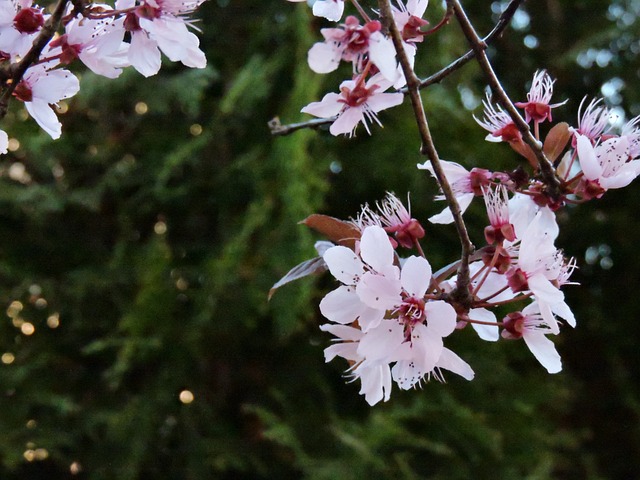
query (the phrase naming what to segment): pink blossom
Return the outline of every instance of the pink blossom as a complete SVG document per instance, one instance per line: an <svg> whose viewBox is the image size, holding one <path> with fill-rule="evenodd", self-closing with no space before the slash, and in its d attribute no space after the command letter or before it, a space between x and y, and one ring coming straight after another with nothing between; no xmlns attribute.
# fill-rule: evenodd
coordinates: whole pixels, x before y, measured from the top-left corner
<svg viewBox="0 0 640 480"><path fill-rule="evenodd" d="M343 82L340 87L340 93L329 93L319 102L313 102L305 107L300 111L322 118L338 117L330 127L330 132L335 135L345 134L354 135L356 127L361 121L364 125L366 130L370 135L369 127L367 121L374 121L381 125L376 114L382 110L401 104L404 98L403 93L381 93L391 85L378 74L370 79L364 84L360 76L353 80Z"/></svg>
<svg viewBox="0 0 640 480"><path fill-rule="evenodd" d="M481 121L474 115L473 117L481 127L490 132L484 139L491 142L522 142L522 135L508 113L504 111L501 107L492 105L488 92L487 99L483 100L484 110L484 117Z"/></svg>
<svg viewBox="0 0 640 480"><path fill-rule="evenodd" d="M486 241L491 244L496 243L500 244L505 240L512 243L516 238L514 228L509 219L509 211L507 191L505 185L498 185L493 189L490 187L484 187L483 190L485 203L490 223L484 230Z"/></svg>
<svg viewBox="0 0 640 480"><path fill-rule="evenodd" d="M577 148L578 158L584 175L583 184L579 187L582 195L586 198L600 197L606 190L625 187L640 174L640 160L629 161L629 144L628 137L611 138L594 147L587 136L577 134Z"/></svg>
<svg viewBox="0 0 640 480"><path fill-rule="evenodd" d="M449 161L441 160L441 166L457 200L462 213L468 208L475 195L481 195L483 186L488 186L492 175L488 170L477 168L473 168L470 172L459 164ZM445 224L453 222L453 215L447 206L442 212L429 218L429 222L437 224ZM435 171L429 161L416 166L420 169L427 170L436 178ZM444 195L438 195L435 200L445 200Z"/></svg>
<svg viewBox="0 0 640 480"><path fill-rule="evenodd" d="M129 44L122 42L125 34L124 23L124 18L107 17L97 20L88 18L74 19L69 22L65 28L66 33L58 37L51 42L47 56L59 56L61 64L68 64L78 58L95 73L110 78L116 78L121 74L122 68L128 66L127 55ZM100 5L104 12L112 9L106 5Z"/></svg>
<svg viewBox="0 0 640 480"><path fill-rule="evenodd" d="M14 92L14 96L25 103L26 109L38 124L55 140L61 136L61 125L50 104L54 104L63 99L71 97L79 91L79 80L70 72L63 69L48 71L43 65L29 68Z"/></svg>
<svg viewBox="0 0 640 480"><path fill-rule="evenodd" d="M5 0L0 3L0 51L8 53L13 57L18 56L24 56L32 46L33 41L44 24L48 16L43 15L41 8L33 7L31 0L10 1Z"/></svg>
<svg viewBox="0 0 640 480"><path fill-rule="evenodd" d="M533 119L534 121L539 123L547 120L552 121L552 109L565 104L567 100L556 104L550 105L551 98L553 94L553 84L554 82L545 70L540 70L535 72L531 88L527 96L527 102L521 102L515 103L516 106L525 110L526 121L529 122Z"/></svg>
<svg viewBox="0 0 640 480"><path fill-rule="evenodd" d="M362 26L355 16L348 16L343 24L338 28L327 28L320 30L326 41L315 43L308 53L308 62L311 69L317 73L328 73L333 71L338 67L340 60L354 63L354 72L361 72L363 67L363 61L369 50L369 44L372 36L381 29L380 21L371 21Z"/></svg>
<svg viewBox="0 0 640 480"><path fill-rule="evenodd" d="M392 193L388 192L384 200L377 205L380 213L380 219L386 232L393 233L395 238L399 244L406 248L412 248L418 240L424 237L425 232L419 221L412 217L410 211L410 205L408 210L397 197Z"/></svg>
<svg viewBox="0 0 640 480"><path fill-rule="evenodd" d="M505 328L502 333L503 338L514 339L523 338L527 346L536 358L547 370L551 374L560 372L562 368L561 359L553 343L545 335L558 333L554 326L549 324L547 319L540 313L540 309L537 303L533 302L522 310L522 312L515 312L507 315L503 321Z"/></svg>
<svg viewBox="0 0 640 480"><path fill-rule="evenodd" d="M604 132L609 123L611 112L605 105L599 105L602 99L592 99L583 113L582 109L587 97L583 97L578 110L578 128L571 128L572 133L574 133L573 145L575 148L575 142L578 135L583 135L589 138L595 144L598 139Z"/></svg>
<svg viewBox="0 0 640 480"><path fill-rule="evenodd" d="M187 29L193 24L185 17L192 13L204 0L183 1L179 0L146 0L136 7L135 0L117 0L116 9L135 9L125 17L124 23L125 29L131 33L131 42L128 54L128 59L133 67L139 72L146 77L156 74L161 67L160 50L172 61L179 61L186 66L194 68L206 68L206 59L203 52L199 48L199 38Z"/></svg>

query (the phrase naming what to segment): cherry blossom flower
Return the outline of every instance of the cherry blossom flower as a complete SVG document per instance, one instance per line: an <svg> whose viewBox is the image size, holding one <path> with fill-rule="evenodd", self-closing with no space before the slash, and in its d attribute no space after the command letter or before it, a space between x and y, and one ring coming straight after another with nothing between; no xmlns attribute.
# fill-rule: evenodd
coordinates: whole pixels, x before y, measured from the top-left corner
<svg viewBox="0 0 640 480"><path fill-rule="evenodd" d="M31 0L10 1L6 0L0 2L0 51L9 53L13 56L24 56L31 47L34 39L45 22L47 17L42 13L42 9L33 7Z"/></svg>
<svg viewBox="0 0 640 480"><path fill-rule="evenodd" d="M41 65L29 69L14 91L14 96L25 103L26 109L38 124L44 130L55 140L61 136L61 125L50 104L54 104L63 99L70 98L79 91L79 80L70 72L63 69L49 71Z"/></svg>
<svg viewBox="0 0 640 480"><path fill-rule="evenodd" d="M507 274L508 283L514 293L528 291L532 293L548 325L554 332L558 331L557 323L553 316L553 312L566 320L571 324L575 326L575 319L572 313L564 301L564 294L560 291L558 279L562 278L566 282L566 275L567 271L562 253L554 245L554 241L559 232L555 216L547 206L537 212L533 220L524 233L519 246L517 263Z"/></svg>
<svg viewBox="0 0 640 480"><path fill-rule="evenodd" d="M413 68L417 49L416 43L423 42L423 32L419 29L429 23L422 18L428 5L428 0L409 0L406 5L400 1L398 2L399 8L392 6L392 13L394 21L402 36L403 46L411 67ZM393 84L394 88L398 89L405 85L406 81L403 71L396 58L395 48L390 39L378 33L371 44L370 49L370 55L380 70L381 74Z"/></svg>
<svg viewBox="0 0 640 480"><path fill-rule="evenodd" d="M384 200L377 205L380 213L379 217L381 222L384 226L384 230L388 233L393 233L395 238L399 244L406 248L412 248L418 240L424 237L425 232L419 221L412 217L410 211L410 205L408 210L397 197L392 193L388 192Z"/></svg>
<svg viewBox="0 0 640 480"><path fill-rule="evenodd" d="M627 136L609 139L594 147L588 137L577 134L577 147L578 157L584 176L584 181L579 188L580 193L586 198L600 198L606 190L625 187L640 174L640 160L629 161L629 142Z"/></svg>
<svg viewBox="0 0 640 480"><path fill-rule="evenodd" d="M556 104L550 105L551 98L553 94L553 84L554 82L545 70L540 70L535 72L531 88L527 96L527 102L519 102L515 103L516 106L525 110L525 115L527 123L533 119L535 122L540 123L546 120L552 121L552 109L565 104L568 100Z"/></svg>
<svg viewBox="0 0 640 480"><path fill-rule="evenodd" d="M498 185L493 189L490 187L483 187L484 199L490 223L484 230L485 237L488 243L501 243L505 240L512 243L516 238L514 228L509 219L509 208L507 190L504 185Z"/></svg>
<svg viewBox="0 0 640 480"><path fill-rule="evenodd" d="M457 200L462 214L468 208L475 195L482 195L482 187L488 185L493 174L487 170L479 168L473 168L470 172L459 164L449 161L441 160L441 166ZM436 224L447 224L453 222L453 216L448 206L442 212L429 218L430 222ZM418 169L428 170L433 177L437 177L430 162L428 161L423 164L417 164ZM440 195L435 198L437 200L445 200L444 195Z"/></svg>
<svg viewBox="0 0 640 480"><path fill-rule="evenodd" d="M503 323L505 328L502 332L503 338L514 339L522 338L529 349L540 363L551 374L560 372L562 368L561 359L552 341L548 339L546 335L559 333L555 330L553 325L549 325L548 320L544 318L537 303L533 302L523 309L522 312L515 312L511 313L504 318Z"/></svg>
<svg viewBox="0 0 640 480"><path fill-rule="evenodd" d="M68 64L78 58L95 73L110 78L116 78L121 74L122 68L129 65L127 58L129 44L122 42L125 34L124 23L124 18L107 17L97 20L86 18L79 19L75 18L68 23L65 28L66 33L49 42L50 49L47 53L48 56L59 56L61 64ZM112 9L106 5L99 5L106 12Z"/></svg>
<svg viewBox="0 0 640 480"><path fill-rule="evenodd" d="M608 125L611 117L611 111L605 105L599 105L602 100L601 98L596 99L592 99L583 112L582 109L587 97L585 96L581 102L578 111L578 128L571 127L570 130L574 135L573 142L573 146L576 146L576 139L578 135L582 135L588 137L594 145L604 132Z"/></svg>
<svg viewBox="0 0 640 480"><path fill-rule="evenodd" d="M483 100L484 110L484 117L481 121L474 115L473 117L481 127L490 132L484 139L491 142L498 142L502 141L512 143L510 142L522 143L522 135L508 113L503 110L500 106L494 106L490 100L489 93L486 93L486 100Z"/></svg>
<svg viewBox="0 0 640 480"><path fill-rule="evenodd" d="M125 16L124 25L125 29L131 33L131 42L128 54L128 59L133 67L140 73L146 77L154 75L159 71L161 65L160 50L172 61L179 61L186 66L194 68L206 68L206 58L204 54L199 48L199 38L187 29L192 23L184 17L193 12L204 0L183 1L179 0L146 0L136 8L135 0L118 0L115 7L120 10L134 9Z"/></svg>
<svg viewBox="0 0 640 480"><path fill-rule="evenodd" d="M336 135L345 134L354 135L356 127L361 121L364 125L366 130L370 135L369 127L367 121L374 121L381 126L376 114L382 110L396 106L402 103L405 96L401 93L383 93L391 84L380 75L376 75L364 83L361 76L353 80L343 82L340 87L340 93L327 93L320 102L313 102L305 107L300 111L322 118L338 117L330 127L331 134Z"/></svg>
<svg viewBox="0 0 640 480"><path fill-rule="evenodd" d="M362 72L364 60L369 52L370 42L386 44L386 53L382 52L384 47L377 47L378 56L371 59L375 65L382 64L377 67L381 70L385 69L384 62L393 62L392 68L395 68L395 51L392 44L384 41L384 36L380 34L381 25L379 21L369 21L364 25L360 25L359 20L353 16L349 16L345 19L345 23L338 28L330 28L320 29L325 41L314 44L308 54L308 62L311 69L317 73L328 73L334 71L338 66L341 59L354 64L354 73Z"/></svg>
<svg viewBox="0 0 640 480"><path fill-rule="evenodd" d="M364 395L368 404L372 406L382 400L389 401L392 385L392 381L389 364L384 361L378 361L366 360L364 356L358 353L359 342L366 334L356 328L343 325L326 324L319 326L321 330L326 331L337 337L334 344L326 348L324 352L326 362L329 362L338 355L350 362L353 366L347 371L347 375L353 380L360 379L361 383L360 394Z"/></svg>

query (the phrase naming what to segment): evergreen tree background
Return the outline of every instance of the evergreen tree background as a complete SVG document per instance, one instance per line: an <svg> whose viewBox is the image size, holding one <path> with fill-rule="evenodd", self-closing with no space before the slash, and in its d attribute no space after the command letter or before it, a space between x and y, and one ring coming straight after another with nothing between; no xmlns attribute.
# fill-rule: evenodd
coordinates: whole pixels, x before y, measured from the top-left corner
<svg viewBox="0 0 640 480"><path fill-rule="evenodd" d="M53 143L15 102L2 127L21 143L0 159L0 304L7 312L0 324L0 479L168 480L309 478L452 479L627 479L640 477L640 410L639 301L640 255L637 248L639 184L607 193L601 201L563 211L559 243L581 266L574 276L582 285L565 289L579 323L555 339L565 367L560 374L549 376L520 341L486 344L468 330L453 336L449 345L473 366L477 377L472 383L450 375L448 384L427 383L422 391L394 392L390 401L371 408L344 377L345 363L323 364L323 350L331 339L319 331L318 300L334 285L328 276L303 280L280 289L268 304L268 289L291 267L313 255L314 234L296 223L313 212L348 218L365 202L374 203L389 189L403 198L410 192L414 216L423 220L443 207L431 201L437 189L426 173L417 170L419 141L408 104L380 115L386 127L350 140L308 129L280 139L271 137L266 122L278 114L284 124L305 119L299 108L335 89L347 70L323 77L310 72L305 57L324 22L311 16L308 6L280 1L210 0L199 11L202 45L210 63L205 71L166 64L160 75L146 80L131 70L112 81L82 71L80 95L62 106L63 137ZM523 100L535 69L547 68L556 81L554 99L571 101L553 115L574 124L582 95L601 95L633 116L640 114L638 0L528 1L490 53L504 85L515 100ZM484 133L473 121L485 84L477 68L472 63L423 94L440 157L490 169L513 168L520 162L507 146L484 143ZM424 43L416 72L426 77L468 49L454 22ZM435 268L454 260L460 249L452 227L430 226L424 246ZM507 2L466 1L467 11L481 33L488 32ZM480 244L485 215L479 205L467 214L473 238ZM433 0L426 17L435 25L444 9Z"/></svg>

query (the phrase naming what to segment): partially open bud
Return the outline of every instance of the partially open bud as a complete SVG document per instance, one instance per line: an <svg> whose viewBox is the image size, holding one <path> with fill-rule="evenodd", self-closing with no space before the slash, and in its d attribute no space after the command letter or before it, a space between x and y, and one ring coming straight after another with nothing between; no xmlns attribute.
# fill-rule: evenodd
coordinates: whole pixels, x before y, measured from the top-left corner
<svg viewBox="0 0 640 480"><path fill-rule="evenodd" d="M14 27L21 33L29 34L36 33L44 24L44 17L39 9L32 8L23 8L18 12L14 18Z"/></svg>

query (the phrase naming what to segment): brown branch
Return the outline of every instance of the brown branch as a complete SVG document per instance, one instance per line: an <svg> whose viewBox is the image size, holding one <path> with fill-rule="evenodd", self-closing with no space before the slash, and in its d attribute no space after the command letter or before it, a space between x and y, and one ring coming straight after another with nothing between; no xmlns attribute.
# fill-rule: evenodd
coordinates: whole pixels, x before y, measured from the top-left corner
<svg viewBox="0 0 640 480"><path fill-rule="evenodd" d="M420 93L420 80L414 72L403 45L402 37L392 16L391 6L389 0L379 0L378 4L382 19L388 28L407 83L408 90L407 94L410 98L422 143L421 153L427 156L433 167L435 175L450 208L462 247L461 260L458 270L458 280L456 289L450 294L451 298L467 309L471 305L472 297L469 288L470 283L469 268L469 257L473 253L474 247L471 242L463 220L460 208L452 189L443 171L438 154L431 135Z"/></svg>
<svg viewBox="0 0 640 480"><path fill-rule="evenodd" d="M446 0L453 5L454 12L462 31L475 53L475 57L486 77L496 100L507 112L522 135L525 142L534 152L540 168L540 172L546 186L546 194L555 201L561 197L561 180L557 177L552 163L543 152L543 145L532 134L528 124L520 114L503 88L490 62L486 53L487 44L478 35L468 18L459 0Z"/></svg>
<svg viewBox="0 0 640 480"><path fill-rule="evenodd" d="M0 118L4 118L8 109L8 103L12 94L27 70L33 63L37 61L42 51L49 42L59 27L61 19L68 4L69 0L59 0L53 13L45 23L33 43L31 48L23 58L17 63L9 66L9 70L10 82L8 82L0 99Z"/></svg>
<svg viewBox="0 0 640 480"><path fill-rule="evenodd" d="M430 76L421 81L420 87L421 89L440 82L454 72L459 69L475 57L476 53L472 48L463 55L447 66ZM502 13L497 23L487 36L483 38L483 42L488 45L496 39L500 37L511 20L517 10L524 0L512 0ZM399 91L406 94L406 86Z"/></svg>
<svg viewBox="0 0 640 480"><path fill-rule="evenodd" d="M282 125L279 119L275 118L269 122L269 127L272 135L277 136L282 136L290 134L298 130L306 128L317 128L320 126L333 123L337 117L322 119L314 119L298 123ZM434 74L420 81L420 90L434 84L439 83L447 77L459 69L475 57L476 53L473 49L467 52L459 58ZM492 30L483 40L487 45L500 36L508 25L517 10L524 0L511 0L501 15L498 21ZM408 91L407 87L403 87L398 91L406 95Z"/></svg>

